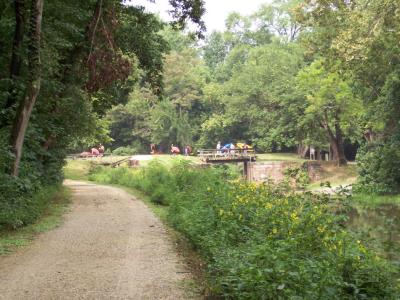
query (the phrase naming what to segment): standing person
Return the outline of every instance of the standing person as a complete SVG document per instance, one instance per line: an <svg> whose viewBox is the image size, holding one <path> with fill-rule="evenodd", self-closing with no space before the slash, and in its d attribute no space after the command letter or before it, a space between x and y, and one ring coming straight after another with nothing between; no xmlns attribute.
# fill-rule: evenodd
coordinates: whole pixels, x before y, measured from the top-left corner
<svg viewBox="0 0 400 300"><path fill-rule="evenodd" d="M231 143L230 148L230 153L233 155L235 155L235 150L236 148L234 143Z"/></svg>
<svg viewBox="0 0 400 300"><path fill-rule="evenodd" d="M220 155L221 153L220 149L221 151L221 143L219 140L216 147L217 151L217 155Z"/></svg>
<svg viewBox="0 0 400 300"><path fill-rule="evenodd" d="M187 156L189 155L189 147L187 144L184 149L184 155Z"/></svg>
<svg viewBox="0 0 400 300"><path fill-rule="evenodd" d="M98 149L101 155L103 155L105 151L105 148L103 144L102 146L101 142Z"/></svg>
<svg viewBox="0 0 400 300"><path fill-rule="evenodd" d="M156 154L156 146L153 142L151 145L150 143L150 150L151 148L150 154Z"/></svg>
<svg viewBox="0 0 400 300"><path fill-rule="evenodd" d="M227 143L229 144L225 144L221 149L221 153L224 153L225 155L225 156L229 154L231 146L231 143Z"/></svg>
<svg viewBox="0 0 400 300"><path fill-rule="evenodd" d="M245 143L243 147L244 153L244 155L247 155L249 147L246 143Z"/></svg>
<svg viewBox="0 0 400 300"><path fill-rule="evenodd" d="M316 159L315 152L316 154L316 150L314 146L312 144L310 147L310 160L314 160Z"/></svg>

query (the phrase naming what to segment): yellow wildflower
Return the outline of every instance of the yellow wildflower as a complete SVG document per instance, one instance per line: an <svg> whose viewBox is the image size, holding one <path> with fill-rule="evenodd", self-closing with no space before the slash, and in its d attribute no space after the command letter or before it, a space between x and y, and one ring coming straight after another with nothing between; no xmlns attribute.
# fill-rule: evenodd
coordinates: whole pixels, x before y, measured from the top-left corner
<svg viewBox="0 0 400 300"><path fill-rule="evenodd" d="M265 208L267 209L271 209L272 208L272 204L271 203L267 203L266 205L265 203Z"/></svg>
<svg viewBox="0 0 400 300"><path fill-rule="evenodd" d="M294 212L291 214L291 218L294 220L297 220L298 218L297 214Z"/></svg>

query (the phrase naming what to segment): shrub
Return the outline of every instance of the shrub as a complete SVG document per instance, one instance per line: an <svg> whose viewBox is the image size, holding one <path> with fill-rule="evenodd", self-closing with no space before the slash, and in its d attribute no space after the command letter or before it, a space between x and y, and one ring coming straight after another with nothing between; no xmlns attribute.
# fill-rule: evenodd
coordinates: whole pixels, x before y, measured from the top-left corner
<svg viewBox="0 0 400 300"><path fill-rule="evenodd" d="M138 153L137 150L137 149L127 146L129 147L119 147L112 151L113 155L121 156L134 155Z"/></svg>
<svg viewBox="0 0 400 300"><path fill-rule="evenodd" d="M357 165L359 174L359 178L355 190L359 192L381 194L387 194L398 193L400 190L400 143L397 138L384 144L374 143L376 144L367 144L360 148L357 155Z"/></svg>
<svg viewBox="0 0 400 300"><path fill-rule="evenodd" d="M0 194L0 230L5 229L14 229L34 222L37 220L47 207L52 197L58 190L60 186L48 186L40 188L28 179L22 179L10 176L6 174L2 174L0 177L0 190L2 191Z"/></svg>
<svg viewBox="0 0 400 300"><path fill-rule="evenodd" d="M157 203L169 204L168 218L172 225L186 236L207 261L210 286L214 293L229 299L396 299L400 295L396 282L396 274L390 265L370 251L349 232L342 228L342 218L331 212L330 196L318 196L307 193L298 193L288 192L278 186L249 184L241 181L224 180L225 171L214 168L199 169L185 162L177 162L170 168L154 160L147 168L137 171L107 169L107 181L118 177L120 182L132 184L149 195L151 200Z"/></svg>
<svg viewBox="0 0 400 300"><path fill-rule="evenodd" d="M0 130L0 230L7 228L17 228L35 222L47 207L50 200L62 181L62 168L64 161L59 157L63 155L65 149L53 149L50 151L45 151L39 142L39 145L25 142L24 149L24 154L20 164L19 177L15 177L8 175L11 163L13 159L13 155L9 150L7 135L4 131ZM29 131L26 136L29 138ZM34 151L31 149L37 146Z"/></svg>
<svg viewBox="0 0 400 300"><path fill-rule="evenodd" d="M307 165L304 165L300 167L295 166L291 166L285 169L284 171L285 179L288 183L293 185L296 187L303 189L310 183L310 178L307 171L306 166ZM290 182L293 181L295 182Z"/></svg>
<svg viewBox="0 0 400 300"><path fill-rule="evenodd" d="M212 285L215 292L228 298L255 299L301 298L306 299L387 298L397 295L396 285L391 268L354 240L353 236L339 226L339 218L331 213L326 199L308 194L283 193L279 188L265 185L257 186L244 183L236 184L220 184L207 187L197 184L196 187L182 193L171 202L170 219L177 228L186 234L196 247L200 249L209 263Z"/></svg>

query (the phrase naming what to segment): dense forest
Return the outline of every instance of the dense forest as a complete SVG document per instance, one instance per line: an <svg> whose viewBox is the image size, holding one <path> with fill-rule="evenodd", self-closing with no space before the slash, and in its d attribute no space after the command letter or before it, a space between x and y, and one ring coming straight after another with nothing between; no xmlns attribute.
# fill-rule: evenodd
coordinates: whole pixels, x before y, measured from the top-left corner
<svg viewBox="0 0 400 300"><path fill-rule="evenodd" d="M139 84L148 87L152 94L161 95L163 58L168 49L168 44L159 33L165 25L155 15L145 12L143 7L128 6L127 1L107 0L75 1L54 0L9 0L0 2L0 196L0 227L6 226L17 227L33 220L39 215L45 204L31 198L49 186L60 184L63 178L62 169L68 151L109 139L108 124L103 118L113 105L126 103L134 85ZM201 0L170 0L174 21L170 26L179 30L189 20L198 28L194 35L201 36L205 26L200 18L205 11Z"/></svg>
<svg viewBox="0 0 400 300"><path fill-rule="evenodd" d="M359 188L379 193L396 193L400 186L400 47L400 3L396 0L275 0L248 17L234 12L225 20L225 31L206 34L201 17L204 12L204 3L200 0L170 0L175 20L172 24L166 24L153 14L145 12L143 8L115 0L68 1L58 0L9 0L0 2L0 224L16 226L27 221L19 208L34 205L27 199L43 187L59 183L62 179L62 169L66 155L102 143L117 153L148 153L150 143L155 143L167 153L170 144L214 148L217 142L246 142L256 147L258 151L297 151L302 155L309 145L331 152L331 159L346 165L345 146L358 147ZM197 32L179 31L189 19L197 26Z"/></svg>

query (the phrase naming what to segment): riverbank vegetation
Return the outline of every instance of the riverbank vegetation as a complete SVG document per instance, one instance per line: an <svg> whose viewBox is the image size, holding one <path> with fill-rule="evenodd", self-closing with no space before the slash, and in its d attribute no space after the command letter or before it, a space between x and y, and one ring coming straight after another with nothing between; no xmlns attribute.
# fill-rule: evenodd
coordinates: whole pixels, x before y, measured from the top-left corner
<svg viewBox="0 0 400 300"><path fill-rule="evenodd" d="M328 196L313 195L309 193L293 193L285 185L257 185L248 183L220 168L197 168L187 161L176 161L172 167L157 161L151 161L147 167L137 169L121 168L113 169L102 167L93 168L88 178L100 183L117 184L137 189L148 195L152 202L167 207L167 219L172 226L185 235L207 263L208 284L214 294L230 298L252 299L265 297L269 299L298 297L312 299L396 298L399 294L398 273L383 257L370 250L355 235L345 228L346 219L346 206L340 201L346 201Z"/></svg>

